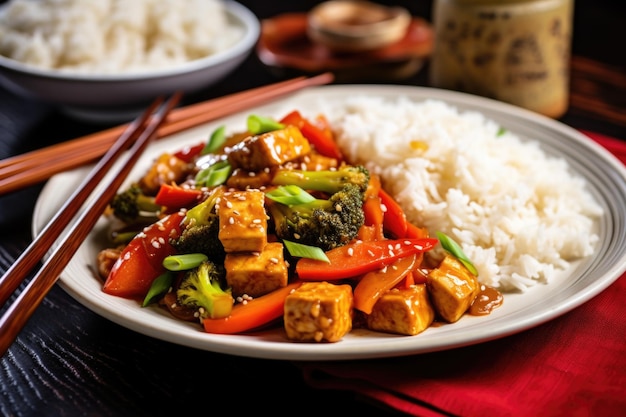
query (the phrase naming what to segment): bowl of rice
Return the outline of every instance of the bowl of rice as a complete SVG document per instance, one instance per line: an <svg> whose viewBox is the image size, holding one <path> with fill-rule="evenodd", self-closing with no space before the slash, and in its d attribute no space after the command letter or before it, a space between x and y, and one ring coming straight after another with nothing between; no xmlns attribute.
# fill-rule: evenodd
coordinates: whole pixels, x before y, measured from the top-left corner
<svg viewBox="0 0 626 417"><path fill-rule="evenodd" d="M237 68L247 57L258 40L260 25L257 17L243 5L230 0L145 0L128 2L121 0L40 0L11 0L0 7L0 84L7 90L17 95L59 106L64 112L81 119L96 121L119 121L131 118L156 97L179 91L186 93L196 92L215 84Z"/></svg>

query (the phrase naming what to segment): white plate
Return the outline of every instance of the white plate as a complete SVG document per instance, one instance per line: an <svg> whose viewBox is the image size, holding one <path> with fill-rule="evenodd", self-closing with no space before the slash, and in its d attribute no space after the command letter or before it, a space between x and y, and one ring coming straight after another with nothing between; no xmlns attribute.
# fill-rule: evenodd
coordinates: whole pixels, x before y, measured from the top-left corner
<svg viewBox="0 0 626 417"><path fill-rule="evenodd" d="M292 360L344 360L408 355L454 348L499 338L539 325L571 310L592 298L614 282L626 269L626 215L623 209L626 205L626 169L614 156L585 136L562 124L516 107L474 96L436 89L399 86L324 86L298 93L275 103L220 120L159 141L150 147L129 178L138 178L158 153L177 149L188 143L194 144L204 140L211 131L222 124L236 128L245 126L245 117L251 113L280 116L295 108L314 112L318 98L340 100L344 97L362 93L392 97L405 95L415 99L433 98L443 100L461 109L471 109L479 111L521 137L538 139L547 153L564 157L576 172L588 180L591 192L606 212L597 225L600 241L595 254L573 265L571 269L550 284L537 286L523 294L506 294L504 305L486 317L465 316L458 323L429 328L421 334L412 337L381 334L364 330L353 331L338 343L324 344L287 342L281 328L252 335L217 335L205 333L198 324L178 321L158 308L140 308L137 303L105 294L92 271L98 250L102 247L102 235L107 222L99 222L62 274L59 283L75 299L98 314L134 331L156 338L203 350L251 357ZM35 206L32 230L36 235L85 176L89 167L54 176L47 184Z"/></svg>

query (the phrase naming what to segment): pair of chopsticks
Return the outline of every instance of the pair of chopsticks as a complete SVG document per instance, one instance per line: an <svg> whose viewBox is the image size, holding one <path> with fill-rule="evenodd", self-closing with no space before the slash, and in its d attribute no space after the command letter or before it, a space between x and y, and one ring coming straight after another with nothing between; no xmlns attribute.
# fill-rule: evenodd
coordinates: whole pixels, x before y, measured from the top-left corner
<svg viewBox="0 0 626 417"><path fill-rule="evenodd" d="M204 113L192 115L173 117L178 122L171 122L174 108L180 99L180 94L174 95L163 104L163 99L157 99L141 116L122 128L110 129L107 134L96 135L100 140L93 143L105 142L108 148L100 154L101 158L80 186L16 261L0 279L0 307L4 305L42 258L58 240L56 247L47 260L0 318L0 355L4 355L30 317L55 283L63 270L89 233L149 143L154 138L164 136L196 125L271 99L308 86L330 82L333 78L329 73L310 78L300 78L225 97L202 105ZM81 214L77 215L91 194L101 182L105 186L104 191L90 202ZM131 148L122 167L115 173L111 172L113 166L132 143ZM54 145L52 155L58 156L59 148L63 145ZM106 185L102 182L110 171L113 176ZM29 157L15 163L24 165L32 161ZM119 130L118 138L111 143L110 136ZM79 147L84 146L84 138L75 140ZM78 155L72 154L72 164L77 163ZM63 238L58 239L70 224L70 228ZM58 166L67 169L70 162ZM51 152L48 148L41 152ZM40 165L42 160L37 157Z"/></svg>
<svg viewBox="0 0 626 417"><path fill-rule="evenodd" d="M18 259L0 279L0 301L4 304L30 271L50 248L65 228L69 226L85 201L102 181L131 143L133 144L125 163L107 185L104 191L88 205L48 259L41 268L0 318L0 354L4 355L24 325L56 281L59 275L87 236L141 155L143 151L156 134L157 128L162 125L167 115L178 102L181 94L176 94L163 104L163 99L158 99L139 117L128 126L114 143L80 186L51 221Z"/></svg>
<svg viewBox="0 0 626 417"><path fill-rule="evenodd" d="M56 145L0 160L0 196L43 181L60 172L78 167L101 157L128 125L125 124ZM303 76L237 93L173 110L158 130L157 137L165 137L250 107L260 105L281 96L310 86L328 84L334 79L330 72L308 78Z"/></svg>

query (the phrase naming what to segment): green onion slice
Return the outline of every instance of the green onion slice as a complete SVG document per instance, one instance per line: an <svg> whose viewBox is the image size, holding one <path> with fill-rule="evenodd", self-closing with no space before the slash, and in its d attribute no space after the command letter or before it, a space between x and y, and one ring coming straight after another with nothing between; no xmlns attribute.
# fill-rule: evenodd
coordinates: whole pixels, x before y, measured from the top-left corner
<svg viewBox="0 0 626 417"><path fill-rule="evenodd" d="M180 254L172 255L165 257L162 263L165 268L170 271L179 271L188 270L194 268L198 266L204 261L208 259L207 255L200 253L192 253L190 254Z"/></svg>
<svg viewBox="0 0 626 417"><path fill-rule="evenodd" d="M442 232L438 231L437 230L436 235L444 249L459 260L472 274L478 276L478 272L473 264L465 254L459 244L451 238Z"/></svg>
<svg viewBox="0 0 626 417"><path fill-rule="evenodd" d="M316 198L297 185L282 185L269 192L265 195L272 200L282 204L291 206L292 205L302 204L314 201Z"/></svg>
<svg viewBox="0 0 626 417"><path fill-rule="evenodd" d="M330 260L322 249L318 247L307 245L302 244L286 240L282 241L291 255L295 257L306 258L323 261L329 263L330 263Z"/></svg>
<svg viewBox="0 0 626 417"><path fill-rule="evenodd" d="M195 177L196 185L200 187L214 187L225 183L228 179L232 171L232 168L230 164L227 160L222 160L198 172Z"/></svg>
<svg viewBox="0 0 626 417"><path fill-rule="evenodd" d="M157 299L161 295L167 292L172 285L175 276L176 275L169 271L167 271L160 275L152 282L151 286L142 303L142 307L146 307Z"/></svg>
<svg viewBox="0 0 626 417"><path fill-rule="evenodd" d="M247 123L247 128L250 133L255 135L264 133L284 128L285 125L271 118L253 114L248 116Z"/></svg>
<svg viewBox="0 0 626 417"><path fill-rule="evenodd" d="M212 132L206 145L199 154L203 155L213 153L222 147L226 140L226 126L219 126L216 130Z"/></svg>

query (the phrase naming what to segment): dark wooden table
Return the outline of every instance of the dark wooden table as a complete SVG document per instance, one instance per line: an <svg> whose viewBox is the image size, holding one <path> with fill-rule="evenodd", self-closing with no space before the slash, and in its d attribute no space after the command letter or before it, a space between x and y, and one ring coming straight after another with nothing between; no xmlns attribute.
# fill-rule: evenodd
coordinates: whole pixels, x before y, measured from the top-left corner
<svg viewBox="0 0 626 417"><path fill-rule="evenodd" d="M253 359L210 353L147 337L117 325L88 310L56 286L48 295L10 349L0 360L0 415L21 417L58 416L157 416L190 414L196 409L209 416L218 409L237 414L264 412L281 415L313 414L332 410L334 415L344 412L354 415L366 411L380 415L393 414L356 395L344 392L315 390L306 384L297 366L291 362ZM572 97L570 109L561 121L576 128L590 130L626 140L626 55L622 44L626 38L626 9L623 3L610 0L577 0L576 5L572 68ZM70 119L46 105L18 98L0 89L0 158L71 139L102 128ZM4 273L31 241L30 228L33 208L43 184L0 197L0 272ZM187 98L189 102L205 99L277 81L281 77L266 69L253 53L238 70L217 86ZM262 19L284 12L310 9L316 1L293 2L241 0ZM430 19L431 1L399 0L392 3L407 7L416 15ZM414 85L428 85L427 72L423 70L410 78L398 82Z"/></svg>

